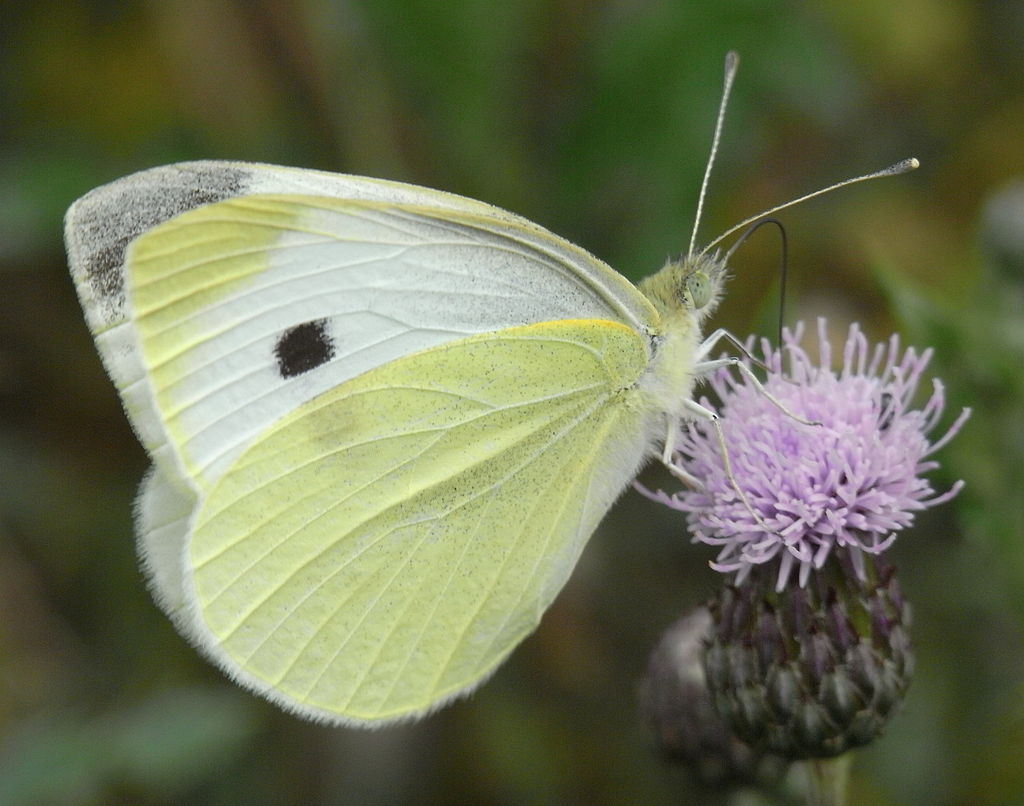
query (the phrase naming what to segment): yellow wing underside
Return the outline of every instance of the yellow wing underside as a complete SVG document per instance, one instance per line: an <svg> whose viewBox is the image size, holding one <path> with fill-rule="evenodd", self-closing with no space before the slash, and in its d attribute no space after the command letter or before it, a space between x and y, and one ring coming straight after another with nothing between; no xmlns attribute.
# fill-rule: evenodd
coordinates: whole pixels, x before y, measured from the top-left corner
<svg viewBox="0 0 1024 806"><path fill-rule="evenodd" d="M592 530L644 459L644 423L636 385L649 360L644 339L632 328L607 320L566 320L519 327L457 341L391 362L314 399L269 430L203 497L189 550L200 618L226 656L219 659L250 684L300 710L353 722L384 721L422 713L479 684L533 628L566 580Z"/></svg>

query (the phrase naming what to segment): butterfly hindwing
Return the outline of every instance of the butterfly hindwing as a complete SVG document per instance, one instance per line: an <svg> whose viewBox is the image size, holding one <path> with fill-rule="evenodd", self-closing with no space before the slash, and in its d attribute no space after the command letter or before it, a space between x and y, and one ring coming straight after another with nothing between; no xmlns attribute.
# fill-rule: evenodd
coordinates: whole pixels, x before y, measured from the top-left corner
<svg viewBox="0 0 1024 806"><path fill-rule="evenodd" d="M479 684L535 626L569 574L588 536L644 458L644 423L631 397L649 358L645 341L629 328L605 319L545 323L471 337L388 363L308 402L263 434L202 499L188 553L196 609L195 640L232 673L287 706L313 716L357 722L384 721L424 712Z"/></svg>

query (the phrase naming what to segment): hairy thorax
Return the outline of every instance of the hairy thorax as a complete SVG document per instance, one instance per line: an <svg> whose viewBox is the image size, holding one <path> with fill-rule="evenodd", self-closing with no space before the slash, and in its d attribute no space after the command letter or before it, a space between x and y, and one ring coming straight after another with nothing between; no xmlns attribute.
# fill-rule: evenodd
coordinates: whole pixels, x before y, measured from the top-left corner
<svg viewBox="0 0 1024 806"><path fill-rule="evenodd" d="M667 414L670 418L683 416L685 402L691 398L695 377L694 371L701 338L701 323L716 308L725 274L724 263L716 254L702 254L669 261L660 271L642 281L638 286L659 313L658 327L652 335L653 358L639 385L645 397L644 405Z"/></svg>

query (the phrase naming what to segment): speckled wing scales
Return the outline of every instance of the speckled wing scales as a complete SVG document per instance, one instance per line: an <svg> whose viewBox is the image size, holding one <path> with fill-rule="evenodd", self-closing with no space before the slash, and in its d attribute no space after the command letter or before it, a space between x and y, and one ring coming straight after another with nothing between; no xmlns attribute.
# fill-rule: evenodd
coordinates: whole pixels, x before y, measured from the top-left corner
<svg viewBox="0 0 1024 806"><path fill-rule="evenodd" d="M533 628L567 578L592 530L636 471L645 453L642 417L629 400L648 361L646 342L632 329L605 319L545 323L475 336L393 361L315 398L270 428L203 497L190 547L195 597L197 639L230 672L284 705L310 716L358 723L385 721L423 713L478 685Z"/></svg>

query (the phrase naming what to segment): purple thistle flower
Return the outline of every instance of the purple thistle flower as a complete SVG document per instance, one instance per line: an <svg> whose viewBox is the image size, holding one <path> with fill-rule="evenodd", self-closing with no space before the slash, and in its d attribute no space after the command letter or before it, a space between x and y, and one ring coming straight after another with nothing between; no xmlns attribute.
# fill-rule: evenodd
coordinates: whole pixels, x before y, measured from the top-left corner
<svg viewBox="0 0 1024 806"><path fill-rule="evenodd" d="M721 547L712 568L735 575L740 585L753 568L778 558L777 591L784 589L795 566L799 566L799 584L804 587L813 569L820 569L834 550L846 550L860 579L864 578L864 553L879 554L891 545L898 531L912 524L915 512L948 501L964 486L960 481L938 496L922 474L939 466L928 458L954 437L971 412L966 408L941 438L930 443L928 437L942 415L946 399L941 381L934 380L931 396L921 409L910 408L932 351L901 350L898 335L872 349L856 324L850 327L840 372L830 370L832 354L824 319L818 319L820 364L816 366L801 345L804 324L783 332L783 350L773 349L766 339L759 345L769 372L764 388L794 415L818 423L806 426L785 413L752 383L725 370L709 379L722 405L718 408L735 479L761 520L759 524L728 479L713 428L705 421L693 421L683 430L676 446L676 463L687 473L701 480L703 487L669 494L641 489L646 495L686 514L694 540Z"/></svg>

